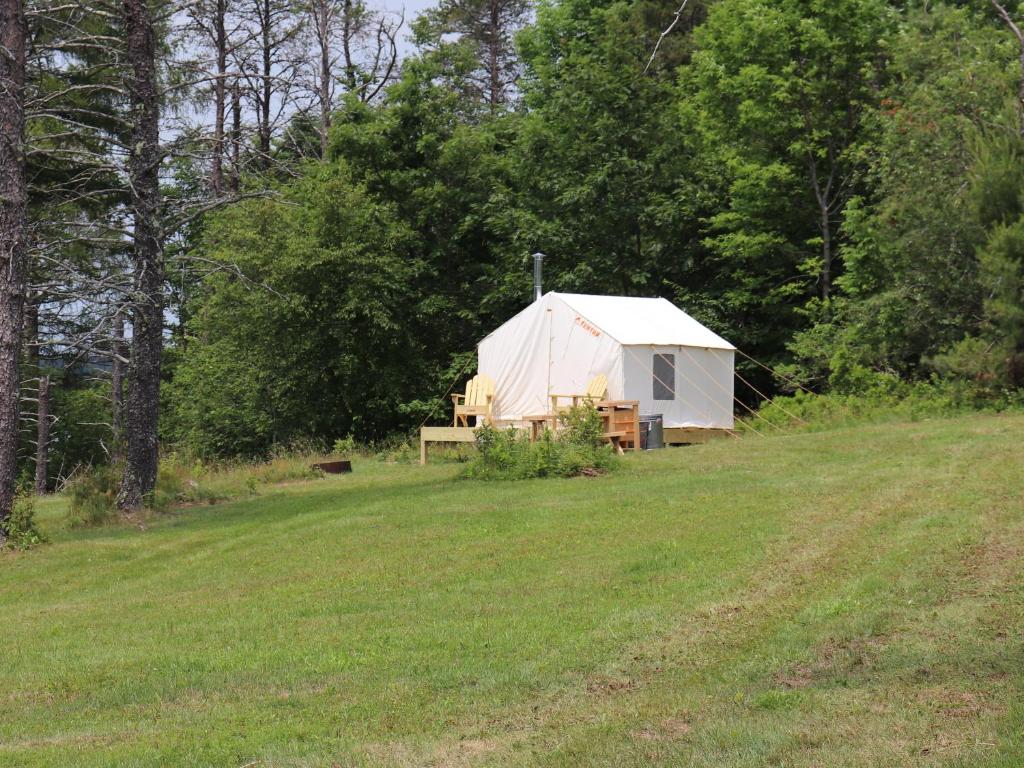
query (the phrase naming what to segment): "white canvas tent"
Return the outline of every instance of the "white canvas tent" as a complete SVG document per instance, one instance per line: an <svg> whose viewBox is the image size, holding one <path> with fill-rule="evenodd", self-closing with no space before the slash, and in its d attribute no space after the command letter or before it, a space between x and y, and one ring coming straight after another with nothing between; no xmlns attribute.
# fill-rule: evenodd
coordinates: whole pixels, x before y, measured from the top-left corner
<svg viewBox="0 0 1024 768"><path fill-rule="evenodd" d="M525 416L550 411L550 394L582 394L592 378L602 373L608 377L608 399L639 400L641 414L662 414L664 427L733 428L733 346L664 299L584 295L549 292L486 337L478 346L479 371L495 381L494 420L514 423Z"/></svg>

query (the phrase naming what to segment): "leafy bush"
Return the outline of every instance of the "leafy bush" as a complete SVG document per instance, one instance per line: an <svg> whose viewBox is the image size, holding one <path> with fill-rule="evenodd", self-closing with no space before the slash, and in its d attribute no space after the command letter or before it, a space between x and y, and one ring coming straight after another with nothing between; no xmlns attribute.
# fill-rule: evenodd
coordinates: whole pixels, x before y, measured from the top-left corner
<svg viewBox="0 0 1024 768"><path fill-rule="evenodd" d="M581 406L568 411L562 418L564 429L556 435L549 431L544 432L538 441L531 443L524 432L513 429L498 429L488 425L481 426L475 431L477 455L467 464L465 476L481 479L521 479L543 477L564 477L605 472L613 466L614 458L611 447L603 440L601 418L593 407Z"/></svg>
<svg viewBox="0 0 1024 768"><path fill-rule="evenodd" d="M68 517L74 525L90 526L100 525L116 515L116 499L121 475L115 466L106 465L85 470L69 483L67 489L70 495Z"/></svg>
<svg viewBox="0 0 1024 768"><path fill-rule="evenodd" d="M942 379L971 386L977 402L997 402L1006 397L1024 383L1024 356L1017 352L1011 340L995 342L972 336L968 336L933 357L925 361Z"/></svg>
<svg viewBox="0 0 1024 768"><path fill-rule="evenodd" d="M335 440L332 447L332 452L343 457L347 457L356 451L356 443L354 438L351 434L347 436Z"/></svg>
<svg viewBox="0 0 1024 768"><path fill-rule="evenodd" d="M26 550L45 542L45 538L35 526L34 518L35 512L34 498L29 494L17 493L11 513L7 519L0 524L0 531L3 535L5 546L12 549Z"/></svg>
<svg viewBox="0 0 1024 768"><path fill-rule="evenodd" d="M172 460L161 460L158 471L157 480L148 505L154 511L163 513L168 511L176 505L186 500L184 491L187 487L198 488L198 484L192 480L187 467Z"/></svg>
<svg viewBox="0 0 1024 768"><path fill-rule="evenodd" d="M601 417L596 408L588 405L582 405L568 410L560 417L565 430L560 437L562 443L590 449L599 449L606 445L603 433L603 425Z"/></svg>
<svg viewBox="0 0 1024 768"><path fill-rule="evenodd" d="M941 418L978 410L999 411L1024 407L1024 392L1003 392L1000 396L982 395L977 387L967 382L935 379L927 382L894 382L881 374L875 374L874 386L864 386L858 394L813 394L801 391L787 397L777 397L761 406L756 416L749 416L737 422L739 431L755 431L767 434L778 431L774 428L810 430L901 420L917 421L928 418Z"/></svg>

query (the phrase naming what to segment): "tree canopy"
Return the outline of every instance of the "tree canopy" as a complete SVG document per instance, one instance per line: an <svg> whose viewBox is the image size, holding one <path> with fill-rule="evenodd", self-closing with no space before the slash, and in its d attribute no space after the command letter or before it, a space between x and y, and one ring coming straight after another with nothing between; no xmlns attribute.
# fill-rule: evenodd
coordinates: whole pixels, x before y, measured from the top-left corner
<svg viewBox="0 0 1024 768"><path fill-rule="evenodd" d="M207 456L260 455L291 439L380 439L440 416L442 395L471 373L476 342L531 300L529 254L543 251L546 289L668 298L782 376L745 361L739 369L759 390L738 392L747 404L794 386L851 393L893 380L960 382L982 401L1018 391L1024 378L1024 194L1020 49L1014 12L997 3L896 3L883 0L444 0L412 20L356 0L209 0L183 9L169 0L88 8L35 1L26 8L27 51L24 117L26 347L21 399L31 405L45 379L56 387L44 415L58 425L46 439L62 462L94 462L143 454L141 494L153 469L157 405L160 440ZM24 470L33 460L32 425L23 426L19 458ZM408 23L414 50L400 61L398 37Z"/></svg>

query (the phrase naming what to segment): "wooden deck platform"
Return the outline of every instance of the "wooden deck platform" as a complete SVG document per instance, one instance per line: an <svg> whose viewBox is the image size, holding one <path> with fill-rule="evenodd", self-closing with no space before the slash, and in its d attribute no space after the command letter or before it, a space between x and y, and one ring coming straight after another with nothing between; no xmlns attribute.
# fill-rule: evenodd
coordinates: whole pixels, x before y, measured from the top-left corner
<svg viewBox="0 0 1024 768"><path fill-rule="evenodd" d="M420 464L426 464L428 457L428 443L471 443L475 441L475 427L434 426L422 428L420 438ZM683 427L665 427L664 432L664 444L669 445L698 444L706 443L711 440L728 436L730 430L705 428Z"/></svg>
<svg viewBox="0 0 1024 768"><path fill-rule="evenodd" d="M665 445L702 444L714 439L728 436L730 430L711 428L683 427L666 427L663 431Z"/></svg>
<svg viewBox="0 0 1024 768"><path fill-rule="evenodd" d="M475 427L447 427L422 427L420 438L420 464L426 464L428 455L428 443L471 443L475 441Z"/></svg>

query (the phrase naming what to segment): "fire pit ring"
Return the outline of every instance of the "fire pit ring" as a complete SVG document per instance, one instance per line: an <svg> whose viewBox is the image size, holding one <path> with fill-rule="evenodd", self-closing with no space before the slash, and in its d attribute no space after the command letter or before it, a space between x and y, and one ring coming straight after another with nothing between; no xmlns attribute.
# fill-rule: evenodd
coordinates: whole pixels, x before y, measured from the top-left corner
<svg viewBox="0 0 1024 768"><path fill-rule="evenodd" d="M327 474L340 474L352 472L352 465L350 460L339 460L312 464L313 469L321 471Z"/></svg>

